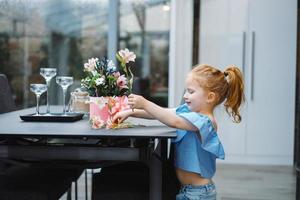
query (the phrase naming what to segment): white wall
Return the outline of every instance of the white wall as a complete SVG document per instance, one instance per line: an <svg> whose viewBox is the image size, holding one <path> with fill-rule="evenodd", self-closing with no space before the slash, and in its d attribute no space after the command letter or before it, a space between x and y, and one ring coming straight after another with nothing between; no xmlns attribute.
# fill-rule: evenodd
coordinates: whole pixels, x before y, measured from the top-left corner
<svg viewBox="0 0 300 200"><path fill-rule="evenodd" d="M184 90L185 78L187 74L190 70L192 66L192 52L193 30L193 0L171 0L171 6L170 13L171 17L170 38L170 44L169 67L169 101L168 103L169 107L173 107L178 106L182 98Z"/></svg>

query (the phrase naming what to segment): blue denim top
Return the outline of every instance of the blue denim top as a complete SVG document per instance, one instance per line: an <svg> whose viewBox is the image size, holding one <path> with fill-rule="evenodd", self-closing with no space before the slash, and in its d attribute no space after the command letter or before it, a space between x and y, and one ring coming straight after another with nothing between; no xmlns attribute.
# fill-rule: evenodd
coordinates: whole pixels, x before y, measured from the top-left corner
<svg viewBox="0 0 300 200"><path fill-rule="evenodd" d="M211 121L209 117L202 114L190 111L187 105L183 104L176 109L176 114L182 117L198 128L199 132L177 129L177 138L173 142L175 145L175 167L179 168L186 171L197 173L206 178L212 178L215 173L216 169L216 158L225 159L225 152Z"/></svg>

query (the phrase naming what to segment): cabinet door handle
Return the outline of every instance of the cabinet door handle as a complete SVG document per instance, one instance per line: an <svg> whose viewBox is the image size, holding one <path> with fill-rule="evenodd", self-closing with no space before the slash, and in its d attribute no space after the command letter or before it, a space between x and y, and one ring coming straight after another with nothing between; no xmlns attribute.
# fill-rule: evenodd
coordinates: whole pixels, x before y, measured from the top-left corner
<svg viewBox="0 0 300 200"><path fill-rule="evenodd" d="M246 49L246 33L244 30L242 33L242 64L241 68L242 66L242 72L244 76L245 74L245 65Z"/></svg>
<svg viewBox="0 0 300 200"><path fill-rule="evenodd" d="M254 72L255 56L255 32L253 31L251 32L250 47L250 65L249 63L250 71L250 99L253 100L254 98Z"/></svg>

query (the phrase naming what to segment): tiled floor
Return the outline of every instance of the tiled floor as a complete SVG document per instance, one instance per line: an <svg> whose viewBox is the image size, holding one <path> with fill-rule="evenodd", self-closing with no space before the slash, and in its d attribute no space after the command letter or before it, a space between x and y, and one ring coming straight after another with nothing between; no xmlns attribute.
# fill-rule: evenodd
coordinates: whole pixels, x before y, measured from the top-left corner
<svg viewBox="0 0 300 200"><path fill-rule="evenodd" d="M239 165L218 165L217 172L214 181L217 187L218 195L218 200L296 200L295 194L296 190L296 175L293 167L289 166L273 166Z"/></svg>
<svg viewBox="0 0 300 200"><path fill-rule="evenodd" d="M246 165L229 165L219 164L217 167L217 173L213 179L216 185L218 194L218 200L296 200L295 196L296 184L296 176L293 167L289 166L268 166ZM84 187L84 176L81 176L80 180L78 184L78 200L85 200ZM65 194L60 200L66 200L66 195ZM74 192L71 198L74 199ZM90 194L89 197L90 200Z"/></svg>
<svg viewBox="0 0 300 200"><path fill-rule="evenodd" d="M91 200L91 184L92 184L91 180L92 176L92 171L90 170L85 171L87 172L83 172L83 173L79 178L77 182L78 185L77 186L78 191L77 194L77 199L80 200L87 200L85 199ZM75 183L72 183L71 194L71 199L74 200L76 199L75 190ZM66 193L58 200L67 200L67 193ZM86 184L85 175L87 179L87 186L86 188ZM87 193L86 191L87 189Z"/></svg>

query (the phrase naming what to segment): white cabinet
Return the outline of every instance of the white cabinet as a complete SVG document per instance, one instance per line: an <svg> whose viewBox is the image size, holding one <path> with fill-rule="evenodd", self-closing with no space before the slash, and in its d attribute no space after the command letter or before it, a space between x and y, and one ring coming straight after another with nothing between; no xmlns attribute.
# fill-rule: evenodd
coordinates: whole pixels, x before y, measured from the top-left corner
<svg viewBox="0 0 300 200"><path fill-rule="evenodd" d="M293 164L295 98L296 56L297 13L297 0L202 0L200 15L200 63L208 63L224 69L229 64L237 64L244 73L246 88L246 103L242 110L243 121L239 124L231 123L224 111L218 110L217 115L219 122L219 132L224 144L227 155L226 162L261 164Z"/></svg>

